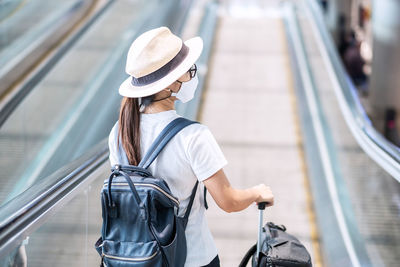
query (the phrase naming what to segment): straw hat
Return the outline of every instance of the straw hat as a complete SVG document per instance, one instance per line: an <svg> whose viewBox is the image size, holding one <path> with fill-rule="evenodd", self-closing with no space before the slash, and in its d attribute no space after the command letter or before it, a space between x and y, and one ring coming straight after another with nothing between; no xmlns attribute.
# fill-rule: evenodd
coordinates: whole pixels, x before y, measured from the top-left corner
<svg viewBox="0 0 400 267"><path fill-rule="evenodd" d="M146 32L140 35L131 45L127 56L126 71L130 76L120 85L119 94L123 96L136 98L148 96L159 92L180 78L195 62L199 57L202 51L203 45L203 40L199 37L195 37L183 42L179 37L175 35L166 27L160 27Z"/></svg>

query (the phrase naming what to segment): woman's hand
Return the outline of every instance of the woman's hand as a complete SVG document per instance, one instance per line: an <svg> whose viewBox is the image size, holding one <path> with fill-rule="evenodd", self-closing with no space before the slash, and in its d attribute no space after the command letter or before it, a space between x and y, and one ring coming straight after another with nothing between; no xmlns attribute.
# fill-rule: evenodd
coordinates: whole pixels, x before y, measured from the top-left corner
<svg viewBox="0 0 400 267"><path fill-rule="evenodd" d="M274 197L270 188L270 187L267 186L263 184L259 184L259 185L253 187L253 189L256 193L258 197L257 197L255 201L256 203L265 202L267 203L266 206L272 206L274 203Z"/></svg>
<svg viewBox="0 0 400 267"><path fill-rule="evenodd" d="M268 202L267 206L273 206L274 199L270 188L262 184L246 189L236 189L231 186L227 178L222 169L221 169L213 175L207 179L203 181L204 184L211 195L217 204L220 208L227 212L233 212L240 211L246 208L250 205L255 202Z"/></svg>

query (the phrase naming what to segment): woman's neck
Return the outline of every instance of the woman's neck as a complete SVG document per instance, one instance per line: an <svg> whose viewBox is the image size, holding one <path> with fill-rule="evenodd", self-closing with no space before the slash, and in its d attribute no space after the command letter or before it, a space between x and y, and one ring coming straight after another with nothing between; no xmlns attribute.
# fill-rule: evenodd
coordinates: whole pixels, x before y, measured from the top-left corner
<svg viewBox="0 0 400 267"><path fill-rule="evenodd" d="M157 113L170 110L174 110L175 108L174 101L171 99L166 99L158 102L154 102L150 105L145 108L143 112L143 113L148 114Z"/></svg>

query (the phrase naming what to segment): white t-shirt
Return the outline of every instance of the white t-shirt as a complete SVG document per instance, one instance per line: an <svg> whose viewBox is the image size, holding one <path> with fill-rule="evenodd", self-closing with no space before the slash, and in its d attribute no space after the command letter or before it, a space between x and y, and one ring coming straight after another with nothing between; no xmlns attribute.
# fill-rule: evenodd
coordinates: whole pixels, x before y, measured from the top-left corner
<svg viewBox="0 0 400 267"><path fill-rule="evenodd" d="M227 162L222 152L215 139L207 127L201 124L192 124L183 129L169 142L149 168L154 177L162 177L168 184L174 196L180 200L179 216L183 216L186 210L192 190L195 184L197 178L200 182L208 178L225 166ZM215 245L204 214L205 210L203 195L204 186L199 186L196 194L185 233L187 241L187 257L185 267L196 267L207 265L217 254L217 250ZM174 119L180 117L175 110L171 110L153 114L141 114L140 131L142 157L165 126ZM109 138L110 161L111 165L117 164L128 165L128 162L126 154L120 141L119 151L117 148L118 128L118 121L114 126L110 133Z"/></svg>

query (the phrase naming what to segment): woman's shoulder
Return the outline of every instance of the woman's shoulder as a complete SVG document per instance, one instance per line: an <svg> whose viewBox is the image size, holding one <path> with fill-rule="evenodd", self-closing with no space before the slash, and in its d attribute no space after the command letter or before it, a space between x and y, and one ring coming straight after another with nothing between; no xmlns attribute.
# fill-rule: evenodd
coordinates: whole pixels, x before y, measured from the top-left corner
<svg viewBox="0 0 400 267"><path fill-rule="evenodd" d="M116 141L118 134L118 120L117 120L110 131L109 136L109 143L112 143Z"/></svg>
<svg viewBox="0 0 400 267"><path fill-rule="evenodd" d="M207 143L211 140L209 139L214 139L214 137L208 126L205 125L201 123L194 123L184 128L179 135L182 140L183 143L185 143L185 147L190 147L196 144L207 142Z"/></svg>
<svg viewBox="0 0 400 267"><path fill-rule="evenodd" d="M195 135L194 136L201 134L200 135L206 132L210 131L208 127L205 125L201 123L196 121L196 122L184 128L182 131L185 134L190 134L191 136Z"/></svg>
<svg viewBox="0 0 400 267"><path fill-rule="evenodd" d="M119 121L117 120L114 124L110 132L113 132L118 131L118 127Z"/></svg>

